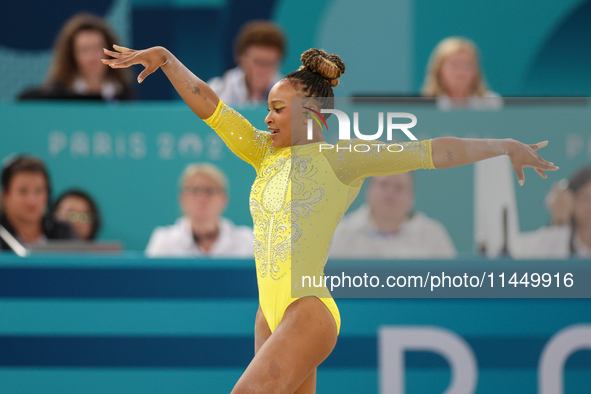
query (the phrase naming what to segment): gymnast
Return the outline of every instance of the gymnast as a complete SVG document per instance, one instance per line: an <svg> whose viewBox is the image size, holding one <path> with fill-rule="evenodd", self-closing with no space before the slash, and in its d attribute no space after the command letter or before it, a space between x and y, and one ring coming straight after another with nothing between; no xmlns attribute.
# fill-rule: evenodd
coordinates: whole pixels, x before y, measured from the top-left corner
<svg viewBox="0 0 591 394"><path fill-rule="evenodd" d="M126 68L139 63L146 68L137 76L139 83L160 67L191 110L213 128L236 155L253 166L257 174L251 189L249 204L254 226L254 246L259 294L259 306L255 321L255 355L231 393L315 393L317 368L329 355L335 346L340 328L340 314L332 297L326 293L308 293L292 283L296 268L323 273L334 229L357 195L365 178L370 176L402 173L420 168L433 169L456 167L501 155L508 155L521 185L525 182L523 167L533 167L542 178L547 177L544 171L554 171L559 168L540 157L536 151L546 145L546 141L531 146L512 139L468 139L448 137L398 143L405 148L397 153L376 150L360 153L344 148L365 142L359 139L343 140L337 144L344 149L318 150L324 141L320 125L314 122L312 138L307 138L306 127L312 113L334 105L334 90L346 68L339 56L311 48L301 55L302 66L276 83L269 93L268 102L269 112L265 119L269 132L256 129L244 117L221 101L207 84L197 77L163 46L138 51L114 45L115 51L104 49L105 54L112 57L101 61L112 68Z"/></svg>

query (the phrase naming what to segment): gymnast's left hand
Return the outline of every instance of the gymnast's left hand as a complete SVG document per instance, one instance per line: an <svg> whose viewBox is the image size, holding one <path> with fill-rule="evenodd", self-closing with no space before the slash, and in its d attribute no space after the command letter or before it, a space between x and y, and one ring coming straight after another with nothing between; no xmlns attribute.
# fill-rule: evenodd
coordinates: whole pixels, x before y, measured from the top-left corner
<svg viewBox="0 0 591 394"><path fill-rule="evenodd" d="M548 178L544 171L555 171L559 169L554 163L547 161L540 157L537 151L542 148L548 145L548 141L543 141L536 144L528 145L509 138L507 146L507 153L509 156L514 170L518 177L519 184L523 186L525 179L523 168L526 167L533 167L538 174L544 179Z"/></svg>
<svg viewBox="0 0 591 394"><path fill-rule="evenodd" d="M104 49L104 53L112 57L112 59L101 59L102 63L114 68L127 68L133 65L140 64L145 67L138 77L138 83L140 83L149 75L154 72L159 68L167 64L170 53L165 47L154 47L143 50L135 50L115 45L113 47L115 51Z"/></svg>

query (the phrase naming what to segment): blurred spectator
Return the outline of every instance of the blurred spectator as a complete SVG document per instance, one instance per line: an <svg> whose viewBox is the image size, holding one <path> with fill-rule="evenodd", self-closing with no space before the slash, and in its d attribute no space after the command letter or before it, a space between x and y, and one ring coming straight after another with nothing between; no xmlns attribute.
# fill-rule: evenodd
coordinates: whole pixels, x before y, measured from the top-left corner
<svg viewBox="0 0 591 394"><path fill-rule="evenodd" d="M251 21L242 27L235 41L235 60L238 66L225 72L222 76L211 79L208 84L216 93L223 102L231 106L236 105L266 103L269 91L280 78L279 67L285 52L285 40L283 32L273 23L264 21Z"/></svg>
<svg viewBox="0 0 591 394"><path fill-rule="evenodd" d="M129 75L129 70L106 67L99 60L104 57L103 48L112 49L113 44L118 42L116 35L103 18L89 14L83 13L75 16L65 23L58 36L55 43L52 63L45 83L40 88L26 91L20 94L20 99L92 99L109 101L120 100L129 100L133 98Z"/></svg>
<svg viewBox="0 0 591 394"><path fill-rule="evenodd" d="M94 240L100 228L101 220L99 211L97 205L88 194L80 190L70 190L61 194L56 200L54 207L54 217L58 220L69 223L77 234L80 239L87 240Z"/></svg>
<svg viewBox="0 0 591 394"><path fill-rule="evenodd" d="M236 226L228 219L221 216L228 204L228 191L226 178L222 172L214 166L209 164L191 164L185 170L180 181L181 190L179 200L184 216L178 219L174 225L156 228L153 232L146 249L146 254L151 257L180 256L245 257L254 257L253 244L253 229L245 226Z"/></svg>
<svg viewBox="0 0 591 394"><path fill-rule="evenodd" d="M466 38L456 37L449 37L440 42L433 51L430 57L427 73L422 90L422 95L426 97L436 97L437 105L442 109L450 109L454 107L464 107L476 109L500 109L503 105L503 101L497 93L488 90L485 80L484 73L479 63L478 49L474 43Z"/></svg>
<svg viewBox="0 0 591 394"><path fill-rule="evenodd" d="M572 256L585 257L591 257L591 167L585 167L575 173L569 181L555 185L548 198L548 207L552 216L551 224L532 232L522 233L519 238L518 255L514 256L520 258L567 258Z"/></svg>
<svg viewBox="0 0 591 394"><path fill-rule="evenodd" d="M68 224L54 220L50 215L46 215L51 189L49 176L45 166L40 160L27 156L19 156L6 164L3 168L1 178L2 191L0 201L0 224L22 244L30 245L54 239L73 239L77 236ZM0 250L11 250L5 241L0 238Z"/></svg>
<svg viewBox="0 0 591 394"><path fill-rule="evenodd" d="M405 259L410 258L452 258L456 256L456 250L450 237L442 224L435 220L428 217L422 213L412 211L414 203L414 186L413 175L409 172L400 174L372 177L366 195L367 202L355 211L345 216L337 227L334 235L330 257L335 258Z"/></svg>

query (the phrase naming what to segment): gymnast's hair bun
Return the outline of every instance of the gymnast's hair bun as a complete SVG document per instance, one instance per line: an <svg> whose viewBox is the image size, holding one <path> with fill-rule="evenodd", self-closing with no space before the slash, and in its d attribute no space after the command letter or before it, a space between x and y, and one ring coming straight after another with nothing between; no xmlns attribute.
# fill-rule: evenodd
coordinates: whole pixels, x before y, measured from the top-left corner
<svg viewBox="0 0 591 394"><path fill-rule="evenodd" d="M339 82L338 78L345 72L345 65L338 55L334 54L329 54L323 50L319 49L309 49L301 55L301 60L303 64L299 69L306 68L315 73L319 74L329 82L332 88L338 86Z"/></svg>

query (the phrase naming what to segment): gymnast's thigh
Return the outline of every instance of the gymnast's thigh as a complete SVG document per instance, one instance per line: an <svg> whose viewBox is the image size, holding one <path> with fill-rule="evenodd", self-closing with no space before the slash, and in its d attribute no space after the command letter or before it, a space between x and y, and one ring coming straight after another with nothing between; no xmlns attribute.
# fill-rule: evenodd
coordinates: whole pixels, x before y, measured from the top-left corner
<svg viewBox="0 0 591 394"><path fill-rule="evenodd" d="M312 297L299 299L291 304L287 309L280 324L263 344L234 388L232 394L255 393L313 393L315 384L315 370L328 356L336 345L337 335L337 329L333 316L318 298ZM300 391L301 385L310 387Z"/></svg>
<svg viewBox="0 0 591 394"><path fill-rule="evenodd" d="M261 309L260 304L255 319L255 356L259 350L270 336L271 335L271 331L268 324L266 319Z"/></svg>

